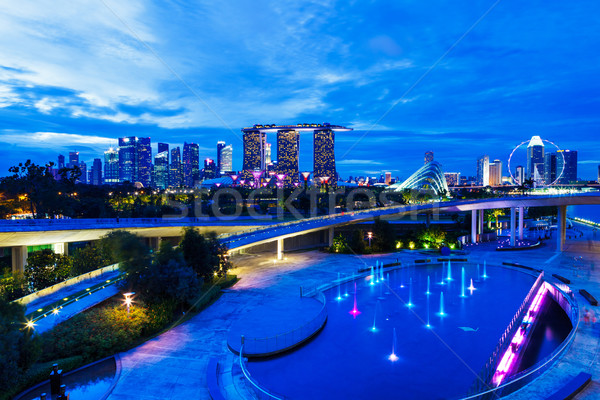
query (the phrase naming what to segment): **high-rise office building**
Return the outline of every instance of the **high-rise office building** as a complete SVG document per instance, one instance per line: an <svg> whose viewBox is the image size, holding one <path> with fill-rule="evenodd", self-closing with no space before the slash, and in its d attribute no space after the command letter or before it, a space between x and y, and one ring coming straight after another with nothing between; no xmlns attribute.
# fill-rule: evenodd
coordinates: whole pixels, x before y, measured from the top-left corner
<svg viewBox="0 0 600 400"><path fill-rule="evenodd" d="M298 182L299 168L299 133L294 130L277 130L277 173L285 175L284 182L284 187L291 187L294 183ZM336 179L331 175L330 180Z"/></svg>
<svg viewBox="0 0 600 400"><path fill-rule="evenodd" d="M542 140L540 136L533 136L530 141L527 148L527 166L526 175L528 179L533 179L537 183L541 183L544 177L544 161L545 163L544 154L544 145Z"/></svg>
<svg viewBox="0 0 600 400"><path fill-rule="evenodd" d="M334 151L335 133L333 130L329 129L314 130L313 154L314 152L313 179L318 182L319 178L327 178L330 186L335 188L337 185L337 177ZM278 153L278 161L280 157Z"/></svg>
<svg viewBox="0 0 600 400"><path fill-rule="evenodd" d="M125 137L123 138L119 138L118 142L119 178L120 182L125 182L127 181L133 183L137 181L137 166L136 137Z"/></svg>
<svg viewBox="0 0 600 400"><path fill-rule="evenodd" d="M169 155L168 146L165 151L164 147L160 149L164 150L158 153L154 158L154 172L153 187L161 189L166 189L169 185Z"/></svg>
<svg viewBox="0 0 600 400"><path fill-rule="evenodd" d="M180 147L176 147L171 150L171 161L169 175L169 187L179 187L183 186L183 173L181 159Z"/></svg>
<svg viewBox="0 0 600 400"><path fill-rule="evenodd" d="M78 183L82 183L87 184L88 182L88 172L87 165L85 162L81 161L79 163L79 168L81 173L79 179L75 181Z"/></svg>
<svg viewBox="0 0 600 400"><path fill-rule="evenodd" d="M489 186L489 156L485 155L480 157L477 161L477 184L483 186Z"/></svg>
<svg viewBox="0 0 600 400"><path fill-rule="evenodd" d="M221 172L221 153L222 149L226 146L226 143L223 141L218 141L217 144L217 161L216 163L217 171Z"/></svg>
<svg viewBox="0 0 600 400"><path fill-rule="evenodd" d="M600 183L600 165L598 165L598 170L597 183Z"/></svg>
<svg viewBox="0 0 600 400"><path fill-rule="evenodd" d="M91 172L90 176L91 178L89 182L90 184L98 186L103 184L102 175L102 162L100 158L95 158L93 161L92 167L90 172Z"/></svg>
<svg viewBox="0 0 600 400"><path fill-rule="evenodd" d="M525 170L523 166L520 165L516 167L516 172L515 176L516 180L515 184L519 185L523 185L525 180Z"/></svg>
<svg viewBox="0 0 600 400"><path fill-rule="evenodd" d="M152 180L152 174L153 168L152 164L152 160L151 137L145 138L137 138L136 148L137 154L137 177L136 182L140 182L144 187L150 187Z"/></svg>
<svg viewBox="0 0 600 400"><path fill-rule="evenodd" d="M232 145L225 145L225 142L219 142L217 146L218 147L217 158L217 163L216 167L219 175L222 175L233 171L232 162Z"/></svg>
<svg viewBox="0 0 600 400"><path fill-rule="evenodd" d="M111 185L117 184L120 182L119 171L119 153L116 149L111 148L104 152L104 183Z"/></svg>
<svg viewBox="0 0 600 400"><path fill-rule="evenodd" d="M264 171L266 167L265 162L265 144L266 134L259 130L243 130L243 175L244 179L248 180L252 178L252 171Z"/></svg>
<svg viewBox="0 0 600 400"><path fill-rule="evenodd" d="M556 165L557 177L562 170L562 175L560 178L558 183L563 184L567 184L572 183L578 181L577 172L578 164L577 157L577 151L567 150L558 150L556 154ZM563 161L564 163L564 170L563 167Z"/></svg>
<svg viewBox="0 0 600 400"><path fill-rule="evenodd" d="M58 156L58 160L57 169L59 170L65 168L65 156L60 154Z"/></svg>
<svg viewBox="0 0 600 400"><path fill-rule="evenodd" d="M385 178L384 182L386 185L390 185L392 182L391 172L385 172Z"/></svg>
<svg viewBox="0 0 600 400"><path fill-rule="evenodd" d="M167 153L169 150L169 144L165 143L158 143L157 148L158 146L158 150L157 153L161 153L166 151Z"/></svg>
<svg viewBox="0 0 600 400"><path fill-rule="evenodd" d="M496 159L495 158L494 162L489 164L489 185L492 186L498 186L502 185L502 163L500 160Z"/></svg>
<svg viewBox="0 0 600 400"><path fill-rule="evenodd" d="M458 186L460 183L460 173L456 172L445 172L444 175L448 186Z"/></svg>
<svg viewBox="0 0 600 400"><path fill-rule="evenodd" d="M79 152L70 152L69 155L69 162L67 166L70 168L72 168L78 166L79 166L80 162L79 161Z"/></svg>
<svg viewBox="0 0 600 400"><path fill-rule="evenodd" d="M214 160L209 158L204 159L203 179L214 179L217 175L217 168Z"/></svg>
<svg viewBox="0 0 600 400"><path fill-rule="evenodd" d="M198 144L192 143L184 143L183 154L183 168L184 186L193 187L200 178L199 174L200 170L199 165L199 148Z"/></svg>
<svg viewBox="0 0 600 400"><path fill-rule="evenodd" d="M555 182L557 175L557 153L552 153L546 152L544 155L544 184L549 185ZM560 174L560 169L559 172Z"/></svg>
<svg viewBox="0 0 600 400"><path fill-rule="evenodd" d="M425 151L424 164L425 164L429 163L433 161L434 161L434 155L433 151L427 151L426 153Z"/></svg>

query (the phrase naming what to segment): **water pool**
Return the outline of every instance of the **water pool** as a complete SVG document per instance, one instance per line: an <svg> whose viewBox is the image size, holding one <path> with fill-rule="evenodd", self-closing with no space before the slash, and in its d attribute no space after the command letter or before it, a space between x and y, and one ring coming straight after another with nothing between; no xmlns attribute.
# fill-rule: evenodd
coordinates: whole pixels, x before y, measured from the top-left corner
<svg viewBox="0 0 600 400"><path fill-rule="evenodd" d="M366 399L396 397L407 399L445 399L460 398L467 395L476 377L498 343L499 339L535 281L535 277L516 270L487 266L487 278L483 278L484 268L475 264L455 263L449 268L438 264L400 269L384 274L384 282L374 283L370 276L325 291L328 310L328 320L322 332L303 346L283 355L264 360L250 360L248 369L255 380L266 389L292 399L335 399L339 398ZM541 358L556 347L540 346ZM472 278L475 290L467 290ZM462 282L463 268L465 278L464 290ZM428 280L430 289L427 295Z"/></svg>

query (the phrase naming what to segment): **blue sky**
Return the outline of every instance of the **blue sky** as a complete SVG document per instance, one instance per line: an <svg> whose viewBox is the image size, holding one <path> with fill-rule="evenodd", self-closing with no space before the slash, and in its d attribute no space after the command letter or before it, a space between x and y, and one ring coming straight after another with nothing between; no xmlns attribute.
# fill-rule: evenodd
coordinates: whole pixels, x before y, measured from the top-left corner
<svg viewBox="0 0 600 400"><path fill-rule="evenodd" d="M336 136L337 167L342 176L390 172L403 178L422 165L424 152L432 149L445 170L474 174L476 157L483 154L506 161L513 147L535 134L557 143L560 147L579 151L579 176L594 179L600 159L600 78L598 72L600 61L600 3L584 0L575 2L457 1L228 1L222 2L109 0L20 2L9 0L0 4L0 143L5 151L0 164L0 175L7 173L8 167L29 158L37 162L55 161L57 154L77 150L88 163L122 136L145 136L177 146L185 141L199 143L202 157L216 157L216 140L225 140L234 146L234 168L241 169L242 146L240 128L258 123L332 122L356 129ZM312 170L311 136L301 137L301 170Z"/></svg>

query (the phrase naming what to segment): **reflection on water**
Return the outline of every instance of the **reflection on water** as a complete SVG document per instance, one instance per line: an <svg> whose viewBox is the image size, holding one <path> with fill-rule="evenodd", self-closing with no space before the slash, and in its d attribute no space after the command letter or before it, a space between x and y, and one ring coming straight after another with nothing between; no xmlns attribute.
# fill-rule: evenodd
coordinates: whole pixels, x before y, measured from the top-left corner
<svg viewBox="0 0 600 400"><path fill-rule="evenodd" d="M109 389L113 381L116 371L116 366L114 358L110 358L99 363L67 375L63 377L62 382L66 387L66 392L69 396L70 400L90 400L101 399ZM16 400L38 400L41 393L47 393L50 400L50 384L48 383L35 389L30 390Z"/></svg>

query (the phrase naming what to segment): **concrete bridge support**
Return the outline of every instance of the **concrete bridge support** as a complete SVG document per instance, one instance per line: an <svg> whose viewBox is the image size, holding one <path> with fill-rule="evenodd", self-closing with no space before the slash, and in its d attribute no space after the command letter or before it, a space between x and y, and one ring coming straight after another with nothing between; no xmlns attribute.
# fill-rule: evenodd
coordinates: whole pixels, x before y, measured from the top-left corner
<svg viewBox="0 0 600 400"><path fill-rule="evenodd" d="M567 206L558 206L557 229L557 251L562 252L564 249L564 245L566 237L566 212Z"/></svg>
<svg viewBox="0 0 600 400"><path fill-rule="evenodd" d="M481 209L482 210L478 210L478 232L477 230L478 235L483 235L484 231L484 220L485 210Z"/></svg>
<svg viewBox="0 0 600 400"><path fill-rule="evenodd" d="M329 247L333 246L334 236L334 228L329 228L328 231L328 245Z"/></svg>
<svg viewBox="0 0 600 400"><path fill-rule="evenodd" d="M471 215L471 243L473 243L473 244L477 242L477 220L478 210L472 210Z"/></svg>
<svg viewBox="0 0 600 400"><path fill-rule="evenodd" d="M525 207L522 206L518 207L518 212L519 218L518 222L519 230L518 228L519 234L519 239L522 240L523 240L524 236L524 208Z"/></svg>
<svg viewBox="0 0 600 400"><path fill-rule="evenodd" d="M282 260L283 259L284 243L284 239L277 239L277 258L278 260Z"/></svg>
<svg viewBox="0 0 600 400"><path fill-rule="evenodd" d="M22 274L24 271L24 267L26 264L28 255L27 246L13 246L12 249L12 273L18 273Z"/></svg>
<svg viewBox="0 0 600 400"><path fill-rule="evenodd" d="M515 237L516 239L516 208L512 207L510 211L511 212L510 227L510 247L514 247L516 243Z"/></svg>

